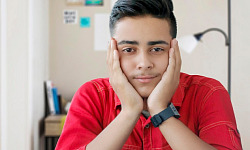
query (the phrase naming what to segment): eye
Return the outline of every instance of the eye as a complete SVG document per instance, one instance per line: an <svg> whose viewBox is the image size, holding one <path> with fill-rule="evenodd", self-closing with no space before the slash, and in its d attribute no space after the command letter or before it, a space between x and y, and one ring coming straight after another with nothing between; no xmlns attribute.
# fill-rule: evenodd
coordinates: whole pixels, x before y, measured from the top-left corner
<svg viewBox="0 0 250 150"><path fill-rule="evenodd" d="M136 51L132 48L124 48L122 51L126 53L130 53Z"/></svg>
<svg viewBox="0 0 250 150"><path fill-rule="evenodd" d="M156 47L151 50L153 52L161 52L165 50L162 48Z"/></svg>

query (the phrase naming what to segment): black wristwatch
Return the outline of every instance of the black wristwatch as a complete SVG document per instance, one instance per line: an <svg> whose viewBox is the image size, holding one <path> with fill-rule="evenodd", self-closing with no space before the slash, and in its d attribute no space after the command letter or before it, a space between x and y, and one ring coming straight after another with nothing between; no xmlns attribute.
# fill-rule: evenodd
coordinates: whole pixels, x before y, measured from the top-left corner
<svg viewBox="0 0 250 150"><path fill-rule="evenodd" d="M171 102L170 104L166 109L155 115L151 118L151 121L154 126L154 127L158 127L161 123L173 116L174 117L178 119L180 116L180 115L175 107Z"/></svg>

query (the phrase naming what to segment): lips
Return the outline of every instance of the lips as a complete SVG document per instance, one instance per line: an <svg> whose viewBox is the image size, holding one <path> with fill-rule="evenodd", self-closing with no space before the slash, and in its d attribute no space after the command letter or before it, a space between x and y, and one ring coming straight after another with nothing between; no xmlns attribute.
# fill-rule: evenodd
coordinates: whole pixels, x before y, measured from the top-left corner
<svg viewBox="0 0 250 150"><path fill-rule="evenodd" d="M150 76L138 76L134 78L136 80L140 82L141 83L148 83L152 81L153 79L157 77L158 76L154 76L148 75Z"/></svg>

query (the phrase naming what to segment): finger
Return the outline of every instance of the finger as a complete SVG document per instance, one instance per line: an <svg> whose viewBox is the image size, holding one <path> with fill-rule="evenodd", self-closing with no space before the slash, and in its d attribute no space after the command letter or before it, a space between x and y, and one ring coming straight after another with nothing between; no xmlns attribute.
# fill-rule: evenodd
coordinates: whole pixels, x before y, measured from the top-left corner
<svg viewBox="0 0 250 150"><path fill-rule="evenodd" d="M118 52L119 51L115 50L113 52L113 70L118 71L120 70L120 64Z"/></svg>
<svg viewBox="0 0 250 150"><path fill-rule="evenodd" d="M113 56L116 43L114 38L113 37L110 41L109 54L108 53L109 57L108 60L110 72L111 74L113 67L113 61L114 57Z"/></svg>
<svg viewBox="0 0 250 150"><path fill-rule="evenodd" d="M111 48L112 42L112 38L109 43L108 53L107 56L108 54L107 58L107 62L110 76L112 75L112 59L113 59L112 55L113 53Z"/></svg>
<svg viewBox="0 0 250 150"><path fill-rule="evenodd" d="M106 60L107 65L110 58L110 53L111 45L111 41L112 40L108 41L107 53Z"/></svg>
<svg viewBox="0 0 250 150"><path fill-rule="evenodd" d="M115 39L113 38L112 37L111 46L111 53L112 51L111 56L113 58L112 61L112 65L113 63L114 59L113 61L114 57L113 59L114 51L119 49L117 49L117 43Z"/></svg>
<svg viewBox="0 0 250 150"><path fill-rule="evenodd" d="M173 47L175 50L176 61L174 62L176 62L175 75L175 76L179 78L181 67L181 56L178 44L178 41L175 39L172 40L173 46Z"/></svg>
<svg viewBox="0 0 250 150"><path fill-rule="evenodd" d="M117 45L117 43L115 39L113 37L111 41L112 41L112 43L111 47L112 51L117 50L118 50Z"/></svg>
<svg viewBox="0 0 250 150"><path fill-rule="evenodd" d="M169 64L166 72L169 79L173 79L175 72L175 64L176 66L175 58L176 60L175 55L175 49L174 48L170 48L169 53Z"/></svg>

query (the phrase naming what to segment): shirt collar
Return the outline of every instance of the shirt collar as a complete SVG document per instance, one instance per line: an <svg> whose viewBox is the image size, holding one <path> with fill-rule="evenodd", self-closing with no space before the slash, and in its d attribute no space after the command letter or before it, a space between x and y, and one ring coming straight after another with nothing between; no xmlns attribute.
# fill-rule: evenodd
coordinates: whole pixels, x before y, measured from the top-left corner
<svg viewBox="0 0 250 150"><path fill-rule="evenodd" d="M116 109L118 105L119 107L121 104L121 103L117 95L115 93L115 99L114 97L115 101L115 108L113 109Z"/></svg>
<svg viewBox="0 0 250 150"><path fill-rule="evenodd" d="M174 105L174 106L179 107L183 106L182 105L182 104L184 97L185 81L182 77L182 75L185 73L181 73L180 77L180 81L175 93L172 98L171 101ZM121 105L121 103L117 95L115 93L115 107L114 109L118 108L116 107L119 106Z"/></svg>

